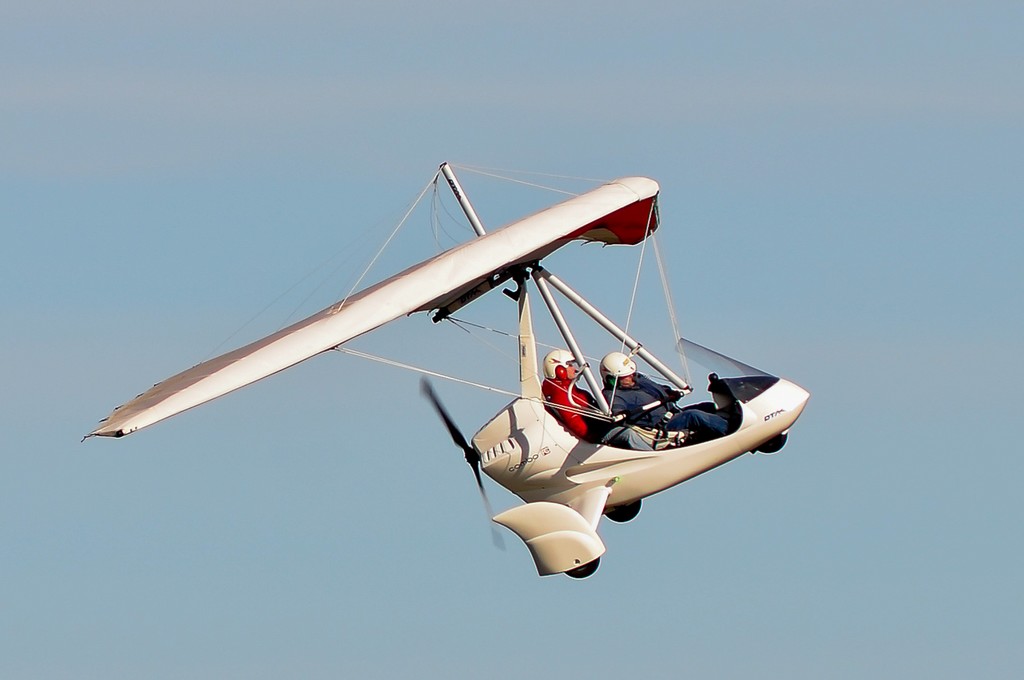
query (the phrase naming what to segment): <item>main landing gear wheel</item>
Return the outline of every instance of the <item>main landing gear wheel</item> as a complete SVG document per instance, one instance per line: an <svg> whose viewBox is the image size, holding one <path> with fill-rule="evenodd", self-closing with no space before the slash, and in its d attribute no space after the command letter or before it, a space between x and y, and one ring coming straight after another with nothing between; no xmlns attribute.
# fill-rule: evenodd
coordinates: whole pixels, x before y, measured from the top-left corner
<svg viewBox="0 0 1024 680"><path fill-rule="evenodd" d="M639 514L641 507L641 499L632 503L614 507L605 512L605 516L611 520L620 523L628 522L633 519Z"/></svg>
<svg viewBox="0 0 1024 680"><path fill-rule="evenodd" d="M597 571L600 563L600 558L596 558L596 559L588 563L565 572L566 575L572 578L579 579L587 578Z"/></svg>

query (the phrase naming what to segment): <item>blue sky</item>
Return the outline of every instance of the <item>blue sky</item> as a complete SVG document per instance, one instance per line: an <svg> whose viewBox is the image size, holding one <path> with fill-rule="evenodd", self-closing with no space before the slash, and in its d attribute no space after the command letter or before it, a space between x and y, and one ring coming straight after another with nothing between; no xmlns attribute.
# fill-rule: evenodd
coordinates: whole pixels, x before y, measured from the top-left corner
<svg viewBox="0 0 1024 680"><path fill-rule="evenodd" d="M1021 666L1022 545L1016 425L1019 420L1024 152L1024 9L1017 3L507 3L131 3L112 0L87 4L43 1L0 10L0 218L4 237L0 489L0 676L14 678L522 677L526 673L666 677L1015 677ZM813 399L780 456L747 457L652 499L632 524L601 526L609 552L595 578L537 578L527 551L507 534L505 553L492 546L470 473L417 392L417 376L344 356L326 356L120 441L79 439L115 406L162 378L339 298L441 161L594 178L644 174L661 182L662 236L683 331L694 339L808 387ZM491 352L462 349L462 334L414 317L359 342L359 347L500 384L515 373ZM620 251L570 248L550 264L613 315L624 314L634 257ZM465 173L461 177L489 227L559 199ZM428 214L420 213L370 278L436 252ZM503 399L444 382L438 389L467 433L500 407ZM635 324L671 347L657 288L646 292ZM485 321L508 318L501 300L472 311ZM516 500L491 485L492 502L502 509Z"/></svg>

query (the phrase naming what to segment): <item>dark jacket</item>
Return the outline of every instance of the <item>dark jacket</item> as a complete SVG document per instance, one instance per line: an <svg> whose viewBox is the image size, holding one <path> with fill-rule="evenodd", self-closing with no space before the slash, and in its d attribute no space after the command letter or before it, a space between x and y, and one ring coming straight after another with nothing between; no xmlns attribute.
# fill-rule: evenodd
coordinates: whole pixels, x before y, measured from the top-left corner
<svg viewBox="0 0 1024 680"><path fill-rule="evenodd" d="M640 373L635 373L635 388L625 388L620 385L613 389L609 388L604 389L603 393L611 408L613 414L624 412L637 412L640 408L657 400L666 400L667 405L661 405L628 421L633 424L652 429L661 425L665 413L674 413L679 410L668 397L674 392L671 388L656 383Z"/></svg>

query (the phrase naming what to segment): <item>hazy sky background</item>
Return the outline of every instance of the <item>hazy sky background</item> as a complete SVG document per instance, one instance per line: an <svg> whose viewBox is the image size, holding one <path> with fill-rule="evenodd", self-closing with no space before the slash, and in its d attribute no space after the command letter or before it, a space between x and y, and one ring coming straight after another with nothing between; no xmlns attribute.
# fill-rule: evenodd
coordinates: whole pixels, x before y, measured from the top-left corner
<svg viewBox="0 0 1024 680"><path fill-rule="evenodd" d="M1021 417L1024 172L1024 5L1013 2L630 2L490 3L42 2L0 8L0 225L3 231L0 492L0 677L11 678L549 677L1016 678L1024 664ZM649 500L634 523L601 525L608 552L597 575L584 581L538 576L526 549L509 533L504 553L493 547L469 470L418 393L416 375L345 356L326 356L120 441L79 439L116 405L191 364L251 340L344 295L441 161L600 179L641 173L660 181L664 248L684 334L807 387L814 396L781 455L745 458ZM416 316L357 343L360 348L511 388L515 365L449 327ZM550 265L619 319L625 316L636 251L570 247ZM461 177L489 228L561 198L463 172ZM463 226L433 234L428 199L367 283L469 235ZM437 388L468 435L504 404L506 398L447 382ZM672 346L657 286L646 291L635 325L657 347ZM500 296L463 316L510 326L513 307ZM517 501L492 483L491 500L501 510Z"/></svg>

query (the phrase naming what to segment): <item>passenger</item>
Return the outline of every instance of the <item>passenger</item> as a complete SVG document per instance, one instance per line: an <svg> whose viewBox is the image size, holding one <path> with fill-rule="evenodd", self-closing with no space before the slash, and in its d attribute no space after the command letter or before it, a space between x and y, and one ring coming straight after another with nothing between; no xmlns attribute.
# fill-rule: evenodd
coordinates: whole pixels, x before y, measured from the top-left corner
<svg viewBox="0 0 1024 680"><path fill-rule="evenodd" d="M643 428L666 431L670 434L681 433L684 440L693 443L714 439L726 435L728 430L728 420L721 415L696 409L681 410L674 402L683 395L672 388L656 383L637 371L636 363L622 352L612 352L605 356L600 367L604 388L603 393L611 408L613 414L627 414L628 422ZM652 407L657 401L662 403Z"/></svg>
<svg viewBox="0 0 1024 680"><path fill-rule="evenodd" d="M545 378L542 384L542 391L545 401L552 405L548 410L574 435L583 440L596 442L600 438L590 431L595 424L590 418L585 417L581 411L596 410L596 404L592 396L574 385L578 374L577 364L572 354L565 350L556 349L548 353L543 360L543 370Z"/></svg>
<svg viewBox="0 0 1024 680"><path fill-rule="evenodd" d="M578 374L577 364L572 354L565 350L556 349L548 353L543 360L543 370L545 378L542 384L542 391L545 401L551 405L547 409L565 426L568 431L581 440L626 448L648 450L653 447L630 427L614 425L600 418L596 401L592 395L575 385ZM586 415L586 411L594 412L594 416Z"/></svg>

